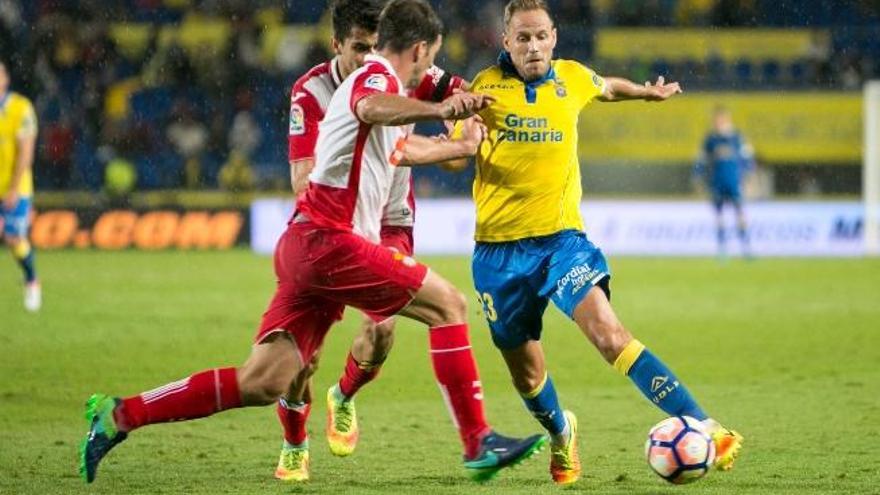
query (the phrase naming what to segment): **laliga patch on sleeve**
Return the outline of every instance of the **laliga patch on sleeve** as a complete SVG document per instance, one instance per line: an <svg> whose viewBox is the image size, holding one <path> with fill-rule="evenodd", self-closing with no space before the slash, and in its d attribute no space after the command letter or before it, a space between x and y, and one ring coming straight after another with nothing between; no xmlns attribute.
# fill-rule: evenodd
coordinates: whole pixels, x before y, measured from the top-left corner
<svg viewBox="0 0 880 495"><path fill-rule="evenodd" d="M293 103L290 108L289 127L289 135L293 136L296 135L303 135L305 132L305 118L303 109L299 104Z"/></svg>
<svg viewBox="0 0 880 495"><path fill-rule="evenodd" d="M17 138L25 138L32 137L37 133L36 117L33 111L30 107L24 114L21 119L19 128L17 134Z"/></svg>
<svg viewBox="0 0 880 495"><path fill-rule="evenodd" d="M388 81L385 75L381 74L374 74L368 77L364 83L364 87L378 91L382 92L386 92L388 87Z"/></svg>
<svg viewBox="0 0 880 495"><path fill-rule="evenodd" d="M596 88L601 89L604 85L604 80L598 75L594 73L592 76L592 81Z"/></svg>

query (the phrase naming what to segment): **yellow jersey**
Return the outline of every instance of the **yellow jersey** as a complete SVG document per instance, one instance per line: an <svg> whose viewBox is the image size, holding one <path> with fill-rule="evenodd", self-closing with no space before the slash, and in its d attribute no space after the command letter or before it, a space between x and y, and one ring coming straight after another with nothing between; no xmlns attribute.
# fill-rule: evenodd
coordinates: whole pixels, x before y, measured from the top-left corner
<svg viewBox="0 0 880 495"><path fill-rule="evenodd" d="M489 131L488 137L479 147L473 191L477 214L475 239L482 242L500 242L547 235L568 229L583 229L580 207L582 192L578 153L577 123L582 109L605 90L605 80L575 60L554 60L547 75L539 81L525 83L516 73L509 61L503 54L499 64L478 73L471 86L471 91L492 95L498 100L480 114Z"/></svg>
<svg viewBox="0 0 880 495"><path fill-rule="evenodd" d="M4 195L8 192L15 170L17 157L19 152L19 140L37 136L37 121L33 106L28 98L13 92L7 92L6 96L0 100L0 195ZM29 168L22 176L17 191L20 196L25 197L32 196L33 192L32 172Z"/></svg>

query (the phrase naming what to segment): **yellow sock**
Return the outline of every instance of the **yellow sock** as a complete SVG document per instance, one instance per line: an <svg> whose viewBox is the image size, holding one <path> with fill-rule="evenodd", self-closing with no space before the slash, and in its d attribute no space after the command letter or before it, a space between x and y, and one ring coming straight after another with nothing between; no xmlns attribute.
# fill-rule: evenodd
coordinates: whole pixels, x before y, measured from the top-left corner
<svg viewBox="0 0 880 495"><path fill-rule="evenodd" d="M613 363L613 367L621 373L625 375L628 375L630 369L645 348L644 344L634 338L618 356Z"/></svg>
<svg viewBox="0 0 880 495"><path fill-rule="evenodd" d="M19 260L23 260L29 255L31 250L31 246L29 242L25 239L20 241L12 247L12 253L15 258Z"/></svg>

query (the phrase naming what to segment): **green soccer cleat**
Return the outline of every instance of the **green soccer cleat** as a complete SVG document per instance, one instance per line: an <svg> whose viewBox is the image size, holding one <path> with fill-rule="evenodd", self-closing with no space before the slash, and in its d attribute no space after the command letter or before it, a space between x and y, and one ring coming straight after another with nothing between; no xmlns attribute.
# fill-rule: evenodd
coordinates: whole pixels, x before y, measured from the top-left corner
<svg viewBox="0 0 880 495"><path fill-rule="evenodd" d="M482 482L488 481L495 477L501 469L515 466L528 459L542 450L549 438L545 435L534 435L524 439L506 437L492 431L481 440L481 448L478 456L473 459L463 461L470 478L475 481Z"/></svg>
<svg viewBox="0 0 880 495"><path fill-rule="evenodd" d="M351 455L355 450L359 437L359 430L355 407L353 399L345 400L340 400L336 393L335 385L328 390L327 397L328 415L327 420L326 435L329 447L333 454L341 457Z"/></svg>
<svg viewBox="0 0 880 495"><path fill-rule="evenodd" d="M309 480L309 457L308 442L301 446L293 447L285 443L282 447L281 453L275 473L275 477L280 480L290 482L303 482Z"/></svg>
<svg viewBox="0 0 880 495"><path fill-rule="evenodd" d="M121 403L120 399L101 394L93 394L86 403L86 412L85 416L90 425L88 433L80 445L80 461L79 470L80 474L87 483L92 483L96 476L98 465L112 448L126 439L127 433L118 430L113 417L113 412Z"/></svg>
<svg viewBox="0 0 880 495"><path fill-rule="evenodd" d="M581 472L581 466L578 454L577 445L577 417L570 411L564 411L564 415L568 424L570 429L569 436L566 442L562 444L551 444L551 456L550 471L553 482L559 485L566 485L574 483L580 478Z"/></svg>

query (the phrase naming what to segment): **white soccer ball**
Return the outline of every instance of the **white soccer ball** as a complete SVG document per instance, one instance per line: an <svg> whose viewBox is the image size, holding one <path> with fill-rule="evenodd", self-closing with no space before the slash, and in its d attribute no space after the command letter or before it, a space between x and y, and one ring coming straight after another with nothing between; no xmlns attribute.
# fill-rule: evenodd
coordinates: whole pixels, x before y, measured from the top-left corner
<svg viewBox="0 0 880 495"><path fill-rule="evenodd" d="M711 467L715 457L715 446L710 436L701 422L689 416L678 416L665 419L653 427L649 433L645 449L647 461L652 470L662 478L671 483L680 484L690 483L706 475Z"/></svg>

